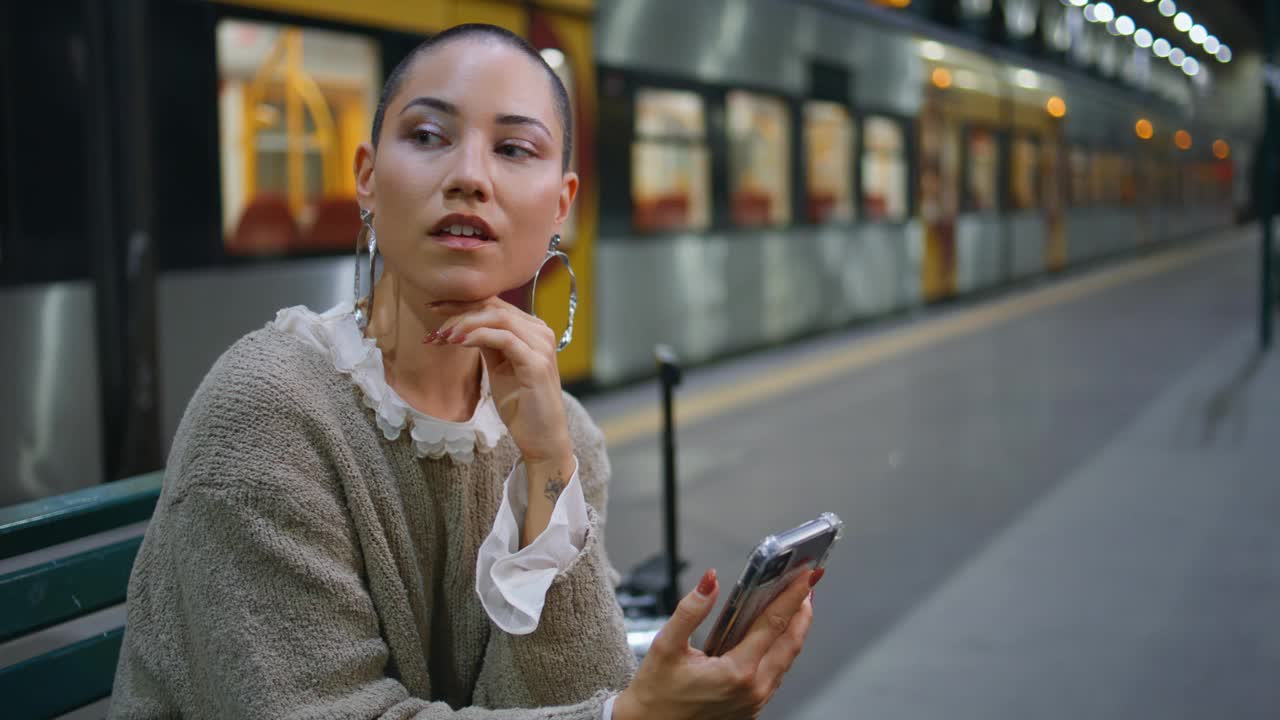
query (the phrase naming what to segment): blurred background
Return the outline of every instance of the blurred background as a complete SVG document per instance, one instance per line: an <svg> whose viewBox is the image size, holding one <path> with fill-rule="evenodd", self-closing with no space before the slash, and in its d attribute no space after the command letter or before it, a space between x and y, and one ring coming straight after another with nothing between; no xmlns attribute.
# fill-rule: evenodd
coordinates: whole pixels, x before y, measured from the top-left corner
<svg viewBox="0 0 1280 720"><path fill-rule="evenodd" d="M350 297L358 218L351 167L388 71L424 37L459 22L495 22L531 40L571 92L582 192L564 237L580 292L574 343L561 355L561 373L604 427L616 465L608 543L623 570L662 544L653 345L667 343L690 369L678 414L681 554L730 578L760 536L833 509L851 526L816 602L821 625L768 717L1278 717L1280 637L1273 612L1280 598L1279 492L1267 437L1280 432L1280 376L1261 348L1274 295L1262 230L1277 200L1275 144L1267 145L1268 76L1279 86L1280 10L1260 0L371 0L16 0L0 5L0 504L16 507L160 469L189 397L221 352L287 305L324 309ZM568 278L560 271L539 282L537 304L554 328L564 325Z"/></svg>

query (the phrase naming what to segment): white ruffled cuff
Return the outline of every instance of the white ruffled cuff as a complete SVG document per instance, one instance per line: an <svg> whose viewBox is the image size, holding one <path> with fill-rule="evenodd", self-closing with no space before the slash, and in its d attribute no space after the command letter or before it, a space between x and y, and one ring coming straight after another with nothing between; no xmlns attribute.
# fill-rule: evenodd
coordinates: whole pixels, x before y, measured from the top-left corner
<svg viewBox="0 0 1280 720"><path fill-rule="evenodd" d="M505 481L503 499L492 530L481 546L477 560L476 591L490 619L502 630L513 635L528 635L537 629L548 588L559 573L570 565L583 548L589 526L586 504L578 474L576 457L575 468L568 484L557 500L547 528L526 547L520 548L520 536L528 501L528 481L526 468L523 462L517 464Z"/></svg>

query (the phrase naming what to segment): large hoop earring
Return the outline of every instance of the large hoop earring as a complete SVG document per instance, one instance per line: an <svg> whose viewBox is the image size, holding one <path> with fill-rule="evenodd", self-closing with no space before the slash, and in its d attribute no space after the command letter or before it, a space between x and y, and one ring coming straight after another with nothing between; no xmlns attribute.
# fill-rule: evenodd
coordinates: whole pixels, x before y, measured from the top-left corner
<svg viewBox="0 0 1280 720"><path fill-rule="evenodd" d="M374 215L371 211L361 208L360 213L362 227L357 236L355 253L354 292L353 306L356 323L362 331L367 328L370 320L373 306L377 251L377 238L372 224ZM368 256L367 274L369 287L367 299L361 296L361 245L365 245Z"/></svg>
<svg viewBox="0 0 1280 720"><path fill-rule="evenodd" d="M559 249L561 238L558 234L552 236L547 253L542 264L533 279L530 300L531 313L535 315L534 306L536 302L536 290L538 278L548 262L554 258L561 260L569 276L570 282L570 291L568 309L568 323L565 331L559 341L556 349L557 353L563 350L571 343L573 335L574 318L578 301L576 287L576 280L568 255Z"/></svg>

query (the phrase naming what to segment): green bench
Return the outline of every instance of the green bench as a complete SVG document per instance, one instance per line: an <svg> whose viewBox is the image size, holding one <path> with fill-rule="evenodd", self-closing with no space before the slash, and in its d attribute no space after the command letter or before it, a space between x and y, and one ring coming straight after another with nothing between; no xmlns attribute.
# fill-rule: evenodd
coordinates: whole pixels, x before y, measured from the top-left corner
<svg viewBox="0 0 1280 720"><path fill-rule="evenodd" d="M13 720L53 717L86 707L110 695L124 630L122 615L107 628L95 627L90 634L61 645L61 638L71 633L57 633L58 627L123 604L131 568L142 540L141 527L130 527L150 519L159 496L162 474L158 472L89 488L46 499L0 509L0 699L0 715Z"/></svg>

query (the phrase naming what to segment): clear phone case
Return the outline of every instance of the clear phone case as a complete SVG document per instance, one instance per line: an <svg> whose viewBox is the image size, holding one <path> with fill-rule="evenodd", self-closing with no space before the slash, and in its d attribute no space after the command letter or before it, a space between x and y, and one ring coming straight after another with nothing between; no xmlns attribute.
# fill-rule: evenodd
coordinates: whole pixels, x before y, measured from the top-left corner
<svg viewBox="0 0 1280 720"><path fill-rule="evenodd" d="M780 534L770 535L763 539L750 555L742 573L705 643L704 650L708 655L721 655L737 645L756 618L790 583L798 574L824 566L831 550L843 534L843 523L835 513L827 512L813 520Z"/></svg>

